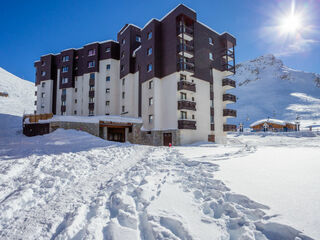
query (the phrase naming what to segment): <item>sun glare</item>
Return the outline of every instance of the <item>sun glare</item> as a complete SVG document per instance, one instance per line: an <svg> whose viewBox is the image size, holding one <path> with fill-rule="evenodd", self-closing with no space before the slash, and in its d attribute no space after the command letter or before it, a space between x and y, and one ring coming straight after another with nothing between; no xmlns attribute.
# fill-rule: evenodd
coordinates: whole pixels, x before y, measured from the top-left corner
<svg viewBox="0 0 320 240"><path fill-rule="evenodd" d="M284 33L296 33L301 29L302 25L302 20L300 16L298 15L292 14L288 16L287 16L282 19L280 24L281 32Z"/></svg>

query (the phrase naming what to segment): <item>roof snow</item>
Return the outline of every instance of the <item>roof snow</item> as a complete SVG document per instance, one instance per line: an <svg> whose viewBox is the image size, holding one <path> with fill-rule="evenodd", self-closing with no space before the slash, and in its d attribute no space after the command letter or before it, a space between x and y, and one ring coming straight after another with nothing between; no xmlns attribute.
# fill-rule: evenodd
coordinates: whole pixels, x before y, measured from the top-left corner
<svg viewBox="0 0 320 240"><path fill-rule="evenodd" d="M262 123L272 123L284 126L287 124L294 124L294 123L287 121L280 120L276 119L262 119L260 120L259 120L251 124L250 127L252 127L258 125Z"/></svg>

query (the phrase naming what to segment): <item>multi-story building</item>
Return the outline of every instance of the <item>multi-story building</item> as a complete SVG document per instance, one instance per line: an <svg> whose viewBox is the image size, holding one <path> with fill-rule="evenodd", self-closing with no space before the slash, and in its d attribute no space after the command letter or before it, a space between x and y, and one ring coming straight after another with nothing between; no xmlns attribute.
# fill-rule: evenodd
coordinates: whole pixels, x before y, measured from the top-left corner
<svg viewBox="0 0 320 240"><path fill-rule="evenodd" d="M237 40L227 32L220 34L198 21L195 11L183 5L179 5L160 20L152 19L142 28L127 23L117 34L117 41L107 41L88 44L79 49L71 49L65 50L58 54L49 54L41 57L39 61L35 62L36 72L37 100L37 113L52 113L58 115L78 115L82 116L103 115L120 115L124 117L141 117L143 121L142 130L163 138L164 140L178 144L184 144L199 141L208 141L224 142L226 138L226 132L236 129L234 125L227 124L227 118L236 116L236 111L227 108L227 104L235 102L237 98L225 91L235 87L235 82L227 77L235 72L234 48Z"/></svg>

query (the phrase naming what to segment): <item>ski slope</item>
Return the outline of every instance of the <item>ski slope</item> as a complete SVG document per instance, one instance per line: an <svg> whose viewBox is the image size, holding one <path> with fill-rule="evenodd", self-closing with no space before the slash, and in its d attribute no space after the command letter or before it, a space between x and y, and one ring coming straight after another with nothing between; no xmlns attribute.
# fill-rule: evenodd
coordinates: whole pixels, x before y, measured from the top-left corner
<svg viewBox="0 0 320 240"><path fill-rule="evenodd" d="M32 82L24 80L8 72L0 67L0 93L7 93L9 97L0 96L0 114L10 114L12 115L21 116L25 113L34 113L35 108L34 101L36 100L35 93L36 88Z"/></svg>
<svg viewBox="0 0 320 240"><path fill-rule="evenodd" d="M258 120L268 118L267 117L284 120L295 120L297 116L301 119L301 123L302 127L313 124L320 124L320 75L315 73L309 73L292 69L285 66L282 61L270 54L245 62L241 63L236 66L236 74L230 77L236 81L238 87L229 91L237 96L237 104L230 104L230 108L237 109L237 118L229 121L238 124L241 122L247 127L252 123Z"/></svg>

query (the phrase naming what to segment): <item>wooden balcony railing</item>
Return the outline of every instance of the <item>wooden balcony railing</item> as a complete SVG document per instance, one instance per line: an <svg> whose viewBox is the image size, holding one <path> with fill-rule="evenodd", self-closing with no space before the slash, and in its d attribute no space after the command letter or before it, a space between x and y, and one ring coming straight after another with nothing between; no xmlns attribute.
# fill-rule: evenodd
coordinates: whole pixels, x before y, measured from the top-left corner
<svg viewBox="0 0 320 240"><path fill-rule="evenodd" d="M178 129L187 129L196 130L196 121L192 120L187 120L181 119L183 120L178 120Z"/></svg>
<svg viewBox="0 0 320 240"><path fill-rule="evenodd" d="M236 117L237 115L237 114L236 110L228 109L223 109L223 116L225 117L229 116L232 117Z"/></svg>
<svg viewBox="0 0 320 240"><path fill-rule="evenodd" d="M184 109L187 110L191 110L196 111L196 102L189 101L185 100L179 100L178 103L178 110Z"/></svg>
<svg viewBox="0 0 320 240"><path fill-rule="evenodd" d="M227 101L236 102L236 96L231 94L223 94L223 101Z"/></svg>
<svg viewBox="0 0 320 240"><path fill-rule="evenodd" d="M236 82L235 81L228 78L226 78L222 80L222 86L230 86L234 88L236 87Z"/></svg>
<svg viewBox="0 0 320 240"><path fill-rule="evenodd" d="M196 88L195 83L194 83L187 81L179 81L177 84L178 91L181 90L186 90L194 92L196 92Z"/></svg>
<svg viewBox="0 0 320 240"><path fill-rule="evenodd" d="M90 91L89 92L89 97L92 98L95 96L95 92L96 91L92 90Z"/></svg>
<svg viewBox="0 0 320 240"><path fill-rule="evenodd" d="M224 124L223 129L225 132L232 131L236 131L237 128L236 125L228 124Z"/></svg>

